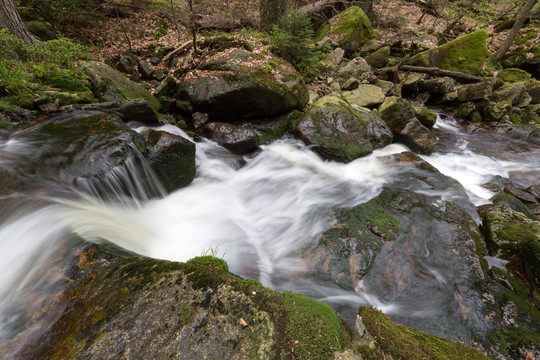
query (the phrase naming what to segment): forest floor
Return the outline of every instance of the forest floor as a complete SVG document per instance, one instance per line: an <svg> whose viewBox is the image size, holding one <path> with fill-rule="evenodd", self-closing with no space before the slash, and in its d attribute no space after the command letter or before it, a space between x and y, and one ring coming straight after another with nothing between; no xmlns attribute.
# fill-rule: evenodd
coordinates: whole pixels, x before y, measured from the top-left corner
<svg viewBox="0 0 540 360"><path fill-rule="evenodd" d="M94 56L101 61L113 61L128 52L140 52L152 47L161 48L176 47L192 38L187 25L190 21L190 14L186 1L175 0L146 2L133 8L134 0L127 6L121 7L122 11L111 11L109 17L98 20L98 24L90 27L82 27L77 24L67 27L68 36L84 44L89 45ZM389 40L404 40L413 38L424 37L424 43L436 45L434 35L441 33L455 18L460 17L462 21L453 31L456 36L484 28L494 35L489 38L490 51L494 52L506 37L508 30L497 33L493 29L500 21L496 18L506 14L516 14L520 7L507 0L496 0L491 2L489 7L477 12L457 8L453 2L439 1L441 5L434 8L441 14L437 16L424 13L418 2L399 0L375 0L373 6L375 15L372 24L377 34L377 39L382 42ZM211 1L211 0L195 1L195 13L199 15L212 16L218 19L236 19L245 18L254 19L258 18L258 1L232 0ZM528 36L529 45L540 45L540 33L536 30L533 36ZM198 35L200 39L216 35L216 32L201 31ZM531 34L531 28L526 25L521 29L521 35ZM298 0L290 6L301 6L309 1ZM250 31L243 30L240 34L250 38Z"/></svg>

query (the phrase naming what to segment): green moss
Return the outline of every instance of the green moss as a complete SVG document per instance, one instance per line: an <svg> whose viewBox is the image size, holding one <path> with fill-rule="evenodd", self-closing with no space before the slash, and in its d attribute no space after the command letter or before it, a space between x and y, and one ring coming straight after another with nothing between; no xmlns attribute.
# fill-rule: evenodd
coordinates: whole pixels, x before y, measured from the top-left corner
<svg viewBox="0 0 540 360"><path fill-rule="evenodd" d="M517 82L521 82L526 81L524 82L532 81L532 75L527 72L523 70L516 68L506 68L508 69L503 69L497 76L506 82L514 83Z"/></svg>
<svg viewBox="0 0 540 360"><path fill-rule="evenodd" d="M349 53L353 53L366 43L369 37L371 26L369 19L363 11L363 10L356 6L352 6L340 14L336 23L330 32L342 38L338 43Z"/></svg>
<svg viewBox="0 0 540 360"><path fill-rule="evenodd" d="M369 348L368 345L361 345L361 348L368 359L376 359L392 357L393 359L414 360L432 359L445 360L477 359L488 360L489 358L480 352L464 344L448 340L397 324L392 321L383 313L370 307L360 307L359 314L362 318L368 332L375 338L377 343L375 348Z"/></svg>
<svg viewBox="0 0 540 360"><path fill-rule="evenodd" d="M448 70L455 71L466 72L476 74L481 74L489 54L487 44L488 33L483 30L479 30L472 33L462 36L443 45L420 53L412 57L408 62L409 64L423 66L433 66Z"/></svg>
<svg viewBox="0 0 540 360"><path fill-rule="evenodd" d="M0 121L0 129L8 129L18 125L20 125L16 122L14 122Z"/></svg>
<svg viewBox="0 0 540 360"><path fill-rule="evenodd" d="M188 260L186 264L191 265L197 266L212 267L218 269L222 272L226 273L229 272L228 264L222 259L212 256L207 255L205 256L201 256L193 258Z"/></svg>

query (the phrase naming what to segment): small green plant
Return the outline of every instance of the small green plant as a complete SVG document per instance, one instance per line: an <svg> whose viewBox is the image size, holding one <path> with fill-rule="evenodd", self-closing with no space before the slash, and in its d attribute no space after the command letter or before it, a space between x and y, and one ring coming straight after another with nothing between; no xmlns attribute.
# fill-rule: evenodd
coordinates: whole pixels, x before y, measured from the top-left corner
<svg viewBox="0 0 540 360"><path fill-rule="evenodd" d="M310 18L303 12L298 9L292 9L286 13L272 29L270 34L274 52L291 62L294 66L301 70L311 67L321 59L321 53L314 48L313 40L315 35Z"/></svg>
<svg viewBox="0 0 540 360"><path fill-rule="evenodd" d="M168 24L165 20L161 19L157 21L158 30L155 32L154 37L156 40L166 35L168 28Z"/></svg>

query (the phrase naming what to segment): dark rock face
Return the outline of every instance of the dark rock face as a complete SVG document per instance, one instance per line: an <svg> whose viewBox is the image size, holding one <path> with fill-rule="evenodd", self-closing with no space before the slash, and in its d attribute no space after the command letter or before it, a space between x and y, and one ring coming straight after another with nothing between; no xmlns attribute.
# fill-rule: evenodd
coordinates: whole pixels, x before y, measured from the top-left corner
<svg viewBox="0 0 540 360"><path fill-rule="evenodd" d="M392 140L392 135L381 119L365 110L356 109L347 102L336 97L328 96L318 100L313 106L300 120L296 130L299 137L308 144L323 157L340 161L351 161L372 152L374 148L389 144Z"/></svg>
<svg viewBox="0 0 540 360"><path fill-rule="evenodd" d="M226 148L232 152L240 155L255 151L258 147L259 143L257 134L252 130L240 126L224 123L220 123L212 122L214 123L209 123L204 126L201 131L204 136L216 142L220 145Z"/></svg>
<svg viewBox="0 0 540 360"><path fill-rule="evenodd" d="M195 159L195 153L196 151L194 143L179 136L165 132L147 129L141 132L148 144L148 152L147 159L149 164L156 173L161 182L169 192L188 185L192 182L196 174Z"/></svg>
<svg viewBox="0 0 540 360"><path fill-rule="evenodd" d="M455 87L455 83L454 79L447 77L442 77L423 81L418 84L419 91L426 92L436 95L442 95L454 91Z"/></svg>
<svg viewBox="0 0 540 360"><path fill-rule="evenodd" d="M145 99L137 99L133 100L130 100L98 103L86 105L82 107L82 110L95 111L99 111L119 115L126 122L135 121L147 124L154 125L159 124L159 119L157 114L150 104Z"/></svg>
<svg viewBox="0 0 540 360"><path fill-rule="evenodd" d="M466 85L458 88L457 92L458 100L461 102L465 102L474 100L478 100L485 99L489 98L492 94L493 87L491 83L487 82L481 82L481 83Z"/></svg>
<svg viewBox="0 0 540 360"><path fill-rule="evenodd" d="M209 114L211 121L222 121L261 117L266 118L280 115L295 109L302 109L309 99L307 89L302 78L291 66L284 63L268 63L268 59L259 59L255 55L243 50L237 50L231 56L230 64L220 65L219 69L227 72L203 74L192 82L186 82L179 84L180 88L177 95L178 99L188 99L192 104L194 111ZM263 65L252 65L249 61L264 61Z"/></svg>

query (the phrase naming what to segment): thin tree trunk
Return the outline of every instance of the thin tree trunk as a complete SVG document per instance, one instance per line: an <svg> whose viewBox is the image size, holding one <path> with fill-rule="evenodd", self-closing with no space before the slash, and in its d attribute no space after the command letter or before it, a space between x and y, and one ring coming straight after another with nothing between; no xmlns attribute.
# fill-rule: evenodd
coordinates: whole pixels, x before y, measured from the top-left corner
<svg viewBox="0 0 540 360"><path fill-rule="evenodd" d="M191 30L193 47L193 51L194 57L197 57L198 52L197 45L197 37L196 22L195 13L193 5L193 0L188 0L188 2L191 14L191 21L190 26L191 24Z"/></svg>
<svg viewBox="0 0 540 360"><path fill-rule="evenodd" d="M531 10L538 0L528 0L520 12L517 19L502 46L498 49L493 58L494 61L497 62L503 57L513 43L529 14Z"/></svg>
<svg viewBox="0 0 540 360"><path fill-rule="evenodd" d="M260 0L260 26L262 30L267 31L271 30L273 25L277 23L279 20L285 13L288 9L288 0Z"/></svg>
<svg viewBox="0 0 540 360"><path fill-rule="evenodd" d="M12 33L21 39L28 44L33 44L34 40L32 36L25 25L22 21L17 12L17 10L12 0L0 0L0 29L8 29Z"/></svg>

